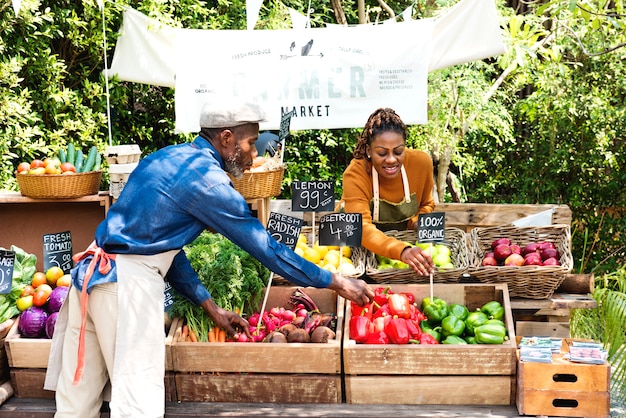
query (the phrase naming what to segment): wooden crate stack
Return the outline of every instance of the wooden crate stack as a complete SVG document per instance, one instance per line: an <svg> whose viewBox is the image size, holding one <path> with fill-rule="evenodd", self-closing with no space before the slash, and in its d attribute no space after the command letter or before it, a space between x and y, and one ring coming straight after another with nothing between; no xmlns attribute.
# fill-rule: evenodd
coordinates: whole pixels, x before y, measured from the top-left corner
<svg viewBox="0 0 626 418"><path fill-rule="evenodd" d="M505 309L505 318L509 339L500 345L381 345L359 344L349 338L348 332L344 333L343 344L346 402L358 404L424 404L507 405L515 403L516 363L516 342L508 293L506 284L485 285L481 284L436 284L433 288L433 295L452 303L464 304L471 311L492 300L498 300ZM390 287L395 292L412 292L419 304L424 297L430 297L430 285L397 285ZM346 304L346 324L350 319L350 305Z"/></svg>
<svg viewBox="0 0 626 418"><path fill-rule="evenodd" d="M253 403L321 403L330 404L342 402L341 376L341 342L345 301L332 290L326 289L304 288L305 293L313 299L323 313L335 313L337 317L336 339L325 343L269 343L210 342L178 342L183 323L178 320L171 349L179 402L230 402ZM289 302L289 298L296 288L288 286L277 286L272 288L268 297L266 311L275 306L283 307Z"/></svg>

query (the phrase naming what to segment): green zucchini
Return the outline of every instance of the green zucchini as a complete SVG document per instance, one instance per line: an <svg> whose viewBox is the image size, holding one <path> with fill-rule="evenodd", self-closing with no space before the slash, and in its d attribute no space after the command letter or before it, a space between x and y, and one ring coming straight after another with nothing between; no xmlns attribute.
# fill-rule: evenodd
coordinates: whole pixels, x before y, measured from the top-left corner
<svg viewBox="0 0 626 418"><path fill-rule="evenodd" d="M75 166L76 155L76 151L73 143L71 141L68 145L67 150L67 157L66 161L71 164Z"/></svg>
<svg viewBox="0 0 626 418"><path fill-rule="evenodd" d="M96 156L98 153L97 147L94 144L90 149L90 150L84 163L83 166L82 172L88 172L92 171L96 161Z"/></svg>
<svg viewBox="0 0 626 418"><path fill-rule="evenodd" d="M83 173L82 169L84 164L85 157L81 150L76 150L76 156L74 165L77 173Z"/></svg>
<svg viewBox="0 0 626 418"><path fill-rule="evenodd" d="M67 155L65 149L61 148L58 151L58 157L61 163L66 163L67 161Z"/></svg>
<svg viewBox="0 0 626 418"><path fill-rule="evenodd" d="M96 161L94 165L93 171L97 171L100 170L101 166L101 163L102 157L100 153L97 153L96 156Z"/></svg>

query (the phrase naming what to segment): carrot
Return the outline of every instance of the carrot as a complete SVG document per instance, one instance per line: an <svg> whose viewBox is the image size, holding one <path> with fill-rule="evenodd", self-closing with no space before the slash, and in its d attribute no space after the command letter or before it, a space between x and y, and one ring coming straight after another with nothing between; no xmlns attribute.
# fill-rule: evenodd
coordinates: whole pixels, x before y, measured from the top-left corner
<svg viewBox="0 0 626 418"><path fill-rule="evenodd" d="M208 333L208 342L216 342L216 335L215 333L216 327L214 327L210 329Z"/></svg>
<svg viewBox="0 0 626 418"><path fill-rule="evenodd" d="M198 339L194 331L192 330L190 330L189 333L190 340L193 342L198 342Z"/></svg>
<svg viewBox="0 0 626 418"><path fill-rule="evenodd" d="M188 334L188 326L186 325L185 324L182 328L181 334L178 339L179 342L183 342L187 340Z"/></svg>
<svg viewBox="0 0 626 418"><path fill-rule="evenodd" d="M226 335L225 330L221 329L219 329L218 334L218 339L217 337L218 342L225 342L226 340Z"/></svg>

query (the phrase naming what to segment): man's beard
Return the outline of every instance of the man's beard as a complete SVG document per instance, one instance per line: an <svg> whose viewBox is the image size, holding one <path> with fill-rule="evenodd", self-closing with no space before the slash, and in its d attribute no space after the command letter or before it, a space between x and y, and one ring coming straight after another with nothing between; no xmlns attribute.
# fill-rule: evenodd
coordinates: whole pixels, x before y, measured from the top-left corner
<svg viewBox="0 0 626 418"><path fill-rule="evenodd" d="M225 171L231 174L234 178L238 179L242 177L244 172L244 169L242 161L242 151L239 145L237 143L235 146L235 153L230 157L225 160Z"/></svg>

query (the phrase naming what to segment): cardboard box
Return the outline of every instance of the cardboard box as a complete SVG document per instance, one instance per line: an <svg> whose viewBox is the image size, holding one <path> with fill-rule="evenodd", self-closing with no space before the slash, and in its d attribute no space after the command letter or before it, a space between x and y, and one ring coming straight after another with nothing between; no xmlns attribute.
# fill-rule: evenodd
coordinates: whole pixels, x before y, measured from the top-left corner
<svg viewBox="0 0 626 418"><path fill-rule="evenodd" d="M571 362L563 357L565 351L557 355L553 355L551 363L518 362L517 393L516 403L520 414L529 415L541 415L571 417L610 417L610 365L606 363L601 365L577 363Z"/></svg>
<svg viewBox="0 0 626 418"><path fill-rule="evenodd" d="M341 373L341 344L345 301L333 291L328 289L303 288L303 291L313 299L322 313L335 313L337 317L336 339L325 343L245 343L231 342L219 343L197 342L177 342L182 329L182 321L177 322L172 344L173 369L177 372L205 372L270 373L325 374L337 375ZM276 306L283 307L288 304L290 297L298 287L277 286L271 287L266 306L266 310Z"/></svg>
<svg viewBox="0 0 626 418"><path fill-rule="evenodd" d="M51 340L46 338L23 338L18 332L19 316L18 316L6 337L4 344L8 360L8 364L10 368L22 368L47 369L51 345ZM174 330L171 326L165 339L166 356L165 365L166 371L170 371L174 368L171 356L171 343Z"/></svg>
<svg viewBox="0 0 626 418"><path fill-rule="evenodd" d="M497 345L478 344L474 345L397 345L393 344L383 345L359 344L349 338L349 331L344 329L343 344L346 402L351 403L386 403L435 404L439 403L508 405L515 402L515 379L517 363L516 352L516 342L507 284L434 284L433 295L452 303L462 303L471 311L492 300L498 300L505 309L504 321L507 327L509 340ZM391 285L393 292L413 292L419 305L424 297L430 297L430 285ZM346 304L345 324L349 324L351 315L350 304Z"/></svg>

